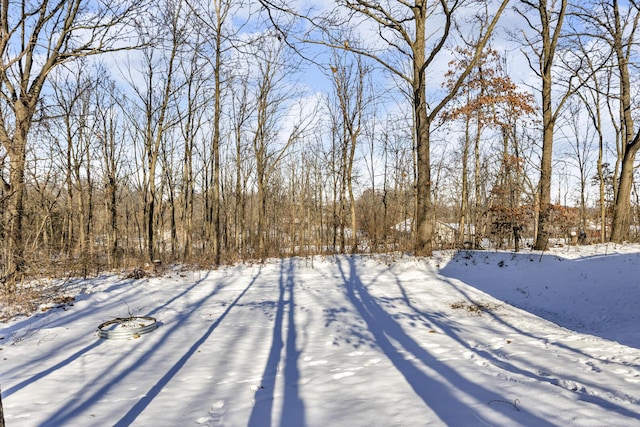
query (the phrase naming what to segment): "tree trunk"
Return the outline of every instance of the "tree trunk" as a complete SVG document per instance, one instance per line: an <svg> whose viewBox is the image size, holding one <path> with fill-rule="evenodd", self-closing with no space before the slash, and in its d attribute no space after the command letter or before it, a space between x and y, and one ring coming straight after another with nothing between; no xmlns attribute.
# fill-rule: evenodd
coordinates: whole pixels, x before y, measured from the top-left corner
<svg viewBox="0 0 640 427"><path fill-rule="evenodd" d="M470 143L469 130L470 132L470 117L467 116L465 120L465 133L462 157L461 178L462 179L461 186L461 196L459 216L458 245L459 247L463 247L466 240L466 229L469 198L468 183L468 162Z"/></svg>
<svg viewBox="0 0 640 427"><path fill-rule="evenodd" d="M358 249L358 242L356 218L355 199L353 189L353 179L351 178L352 168L352 163L349 168L349 172L350 178L348 182L348 188L350 207L350 213L352 234L351 249L351 253L357 253ZM355 151L355 140L352 147L352 151ZM353 162L353 157L351 161Z"/></svg>
<svg viewBox="0 0 640 427"><path fill-rule="evenodd" d="M65 180L67 195L66 230L65 240L63 243L67 257L71 257L75 248L73 243L75 239L74 226L74 192L72 176L72 148L73 140L71 126L69 118L70 114L67 114L64 118L66 129L66 141L67 145L66 149Z"/></svg>
<svg viewBox="0 0 640 427"><path fill-rule="evenodd" d="M633 175L636 149L634 150L629 149L626 153L622 161L622 165L616 200L613 213L611 235L610 239L612 242L621 243L629 238L631 206L630 202L630 198L633 181Z"/></svg>
<svg viewBox="0 0 640 427"><path fill-rule="evenodd" d="M539 194L538 229L534 249L539 250L547 250L550 236L551 218L551 184L552 168L553 124L543 118L545 124L545 128L543 134L543 146L540 175L539 188ZM550 108L550 97L549 99L548 108ZM543 115L547 114L546 110Z"/></svg>
<svg viewBox="0 0 640 427"><path fill-rule="evenodd" d="M622 162L619 183L616 194L612 223L611 241L620 243L629 238L630 216L630 203L634 164L636 155L640 146L640 131L634 136L634 120L632 114L631 89L631 82L629 72L629 48L623 45L623 35L624 29L621 24L618 1L613 0L614 22L614 33L613 48L616 58L620 84L621 134ZM633 43L633 34L628 39L629 44Z"/></svg>
<svg viewBox="0 0 640 427"><path fill-rule="evenodd" d="M220 195L220 143L221 109L221 96L220 92L221 84L221 61L222 39L221 41L222 22L218 21L216 40L216 45L214 74L215 96L212 151L213 171L212 198L212 225L213 255L215 265L219 265L221 260L221 239L220 206L221 202Z"/></svg>
<svg viewBox="0 0 640 427"><path fill-rule="evenodd" d="M606 188L603 164L604 146L603 141L602 134L599 130L599 151L597 163L597 171L599 184L600 218L600 225L601 229L600 236L600 243L604 243L606 240Z"/></svg>
<svg viewBox="0 0 640 427"><path fill-rule="evenodd" d="M260 259L263 260L266 258L266 218L267 213L266 202L265 182L264 172L259 172L259 176L257 181L258 191L258 225L257 229L258 237L258 254Z"/></svg>
<svg viewBox="0 0 640 427"><path fill-rule="evenodd" d="M234 233L235 249L242 259L243 258L244 248L244 225L243 221L244 217L244 195L242 182L242 134L240 125L237 125L236 131L236 157L235 161L236 165L235 188L235 204L236 208L234 212L234 220L235 224L234 229Z"/></svg>
<svg viewBox="0 0 640 427"><path fill-rule="evenodd" d="M93 257L94 251L94 220L93 185L91 155L92 157L91 141L89 137L85 135L86 142L85 151L86 170L85 170L87 185L86 214L86 223L84 224L85 230L85 240L83 243L83 247L85 256Z"/></svg>
<svg viewBox="0 0 640 427"><path fill-rule="evenodd" d="M183 261L190 262L192 254L193 219L194 209L193 198L194 200L193 149L194 141L193 134L194 130L192 121L193 111L191 96L191 86L189 86L189 109L187 113L187 122L185 126L184 134L186 135L183 162L183 174L182 181L183 191L182 195L183 223L183 248L182 255Z"/></svg>
<svg viewBox="0 0 640 427"><path fill-rule="evenodd" d="M147 242L146 252L148 261L152 263L155 258L155 229L154 225L155 215L155 204L156 192L155 175L157 156L152 152L148 152L148 184L145 193L145 222Z"/></svg>
<svg viewBox="0 0 640 427"><path fill-rule="evenodd" d="M348 176L347 165L347 147L345 146L346 142L346 125L343 125L343 131L341 137L341 152L340 177L340 195L339 193L340 201L339 219L340 227L340 253L346 253L346 212L347 208L346 203L347 203L346 196L347 182L350 177Z"/></svg>
<svg viewBox="0 0 640 427"><path fill-rule="evenodd" d="M422 10L416 11L417 16L415 22L415 40L413 50L414 55L413 68L413 104L415 120L416 154L416 172L417 176L416 189L416 216L415 220L416 236L415 254L419 256L431 256L433 249L433 234L431 188L430 145L430 124L427 109L426 95L425 60L425 33L426 18L424 15L426 6L422 5Z"/></svg>
<svg viewBox="0 0 640 427"><path fill-rule="evenodd" d="M543 127L542 156L540 168L539 197L538 227L534 249L539 250L547 249L550 237L551 223L551 197L552 163L554 135L554 129L557 116L560 106L556 107L555 114L552 105L552 68L568 0L561 0L556 25L552 32L551 26L552 24L546 0L540 0L538 7L540 19L541 50L539 55L540 61L540 71L542 87L541 93L542 101L542 121Z"/></svg>
<svg viewBox="0 0 640 427"><path fill-rule="evenodd" d="M26 147L28 131L30 127L33 108L25 104L24 100L19 100L15 105L16 125L17 129L10 147L6 147L10 157L9 168L10 184L8 204L9 229L6 273L8 287L7 291L11 292L22 278L26 264L24 255L25 245L23 238L24 205L25 187Z"/></svg>
<svg viewBox="0 0 640 427"><path fill-rule="evenodd" d="M104 126L105 139L104 144L105 163L107 176L107 182L106 189L107 197L106 199L109 225L108 230L108 240L109 266L112 267L119 265L119 253L118 229L117 176L116 139L116 131L112 116Z"/></svg>
<svg viewBox="0 0 640 427"><path fill-rule="evenodd" d="M474 197L473 222L474 226L473 239L474 248L480 248L482 243L481 238L485 235L485 231L482 226L484 221L481 220L482 216L480 215L481 207L481 200L482 186L480 173L481 169L481 152L480 148L481 132L481 128L479 116L476 121L477 128L476 129L476 134L474 140Z"/></svg>

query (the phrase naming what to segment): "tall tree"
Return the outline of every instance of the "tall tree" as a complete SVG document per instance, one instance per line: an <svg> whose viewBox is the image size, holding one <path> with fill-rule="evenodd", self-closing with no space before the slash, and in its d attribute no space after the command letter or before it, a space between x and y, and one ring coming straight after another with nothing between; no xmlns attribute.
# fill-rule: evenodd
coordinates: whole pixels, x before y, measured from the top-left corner
<svg viewBox="0 0 640 427"><path fill-rule="evenodd" d="M163 14L156 17L147 24L159 30L159 34L151 36L150 28L139 25L138 30L144 47L139 70L130 66L128 78L138 104L140 120L132 119L142 145L141 155L144 165L142 173L142 189L144 197L144 208L145 250L148 261L154 261L157 255L156 244L156 227L159 199L157 180L159 176L159 164L163 150L161 146L165 140L165 135L177 121L174 105L176 91L179 84L177 76L178 72L179 52L186 39L186 26L183 5L180 1L166 0L164 3Z"/></svg>
<svg viewBox="0 0 640 427"><path fill-rule="evenodd" d="M251 103L248 82L248 76L237 76L237 85L230 102L233 140L233 161L235 169L235 174L233 188L233 201L234 205L233 222L233 248L239 256L244 257L247 241L246 217L247 205L247 183L250 174L247 165L249 156L247 152L247 133L245 128L255 112L255 104Z"/></svg>
<svg viewBox="0 0 640 427"><path fill-rule="evenodd" d="M182 70L185 80L184 88L186 92L184 102L178 103L181 138L183 142L182 173L180 199L181 206L182 240L183 249L182 256L183 261L189 262L194 248L194 220L196 191L197 143L202 137L205 121L204 117L207 109L209 98L207 91L208 78L210 73L204 65L206 61L203 57L204 44L202 34L196 31L189 44L191 57L181 62Z"/></svg>
<svg viewBox="0 0 640 427"><path fill-rule="evenodd" d="M63 158L67 204L65 216L66 218L64 244L67 255L78 255L86 264L92 253L94 222L94 189L92 154L96 123L94 116L94 106L97 102L96 83L96 76L92 75L86 61L77 61L77 67L67 67L54 75L51 82L53 90L53 104L48 107L48 116L53 113L55 121L53 126L46 126Z"/></svg>
<svg viewBox="0 0 640 427"><path fill-rule="evenodd" d="M440 113L457 92L460 86L479 58L509 0L501 0L496 10L480 12L482 22L474 31L474 53L468 67L462 71L457 81L438 99L433 102L427 102L427 77L437 67L441 52L452 39L463 15L467 16L472 3L463 0L428 2L424 0L404 1L385 0L376 2L365 0L336 1L339 13L334 10L323 16L311 17L292 10L284 0L259 0L268 10L285 12L306 20L325 33L325 41L320 42L312 38L313 33L306 32L303 38L306 42L327 44L332 47L345 49L371 58L402 81L410 88L415 130L414 134L417 164L415 229L416 233L415 254L431 256L433 248L433 215L430 149L431 128ZM373 26L377 37L369 38L371 43L356 44L354 40L347 40L334 36L331 30L346 24L357 26ZM348 16L342 20L341 15Z"/></svg>
<svg viewBox="0 0 640 427"><path fill-rule="evenodd" d="M334 51L333 57L330 68L333 85L333 96L336 104L329 106L334 124L332 127L339 133L335 136L340 143L338 149L339 167L337 171L340 176L339 183L339 194L340 248L342 252L346 252L345 229L346 212L349 208L351 235L350 247L353 253L357 252L358 244L358 236L356 222L356 206L353 187L354 163L356 150L363 126L367 107L371 102L367 78L370 71L361 55L352 60L346 55L342 54L338 51Z"/></svg>
<svg viewBox="0 0 640 427"><path fill-rule="evenodd" d="M630 68L633 67L634 58L637 54L637 45L636 34L640 18L640 5L636 1L620 4L619 0L596 0L579 8L579 15L587 25L590 36L609 45L612 54L618 93L613 102L618 104L619 119L617 121L620 138L619 159L621 164L619 179L616 190L611 229L610 241L621 242L629 238L631 206L631 196L635 158L640 148L640 129L636 129L632 108L633 104L632 97L633 87Z"/></svg>
<svg viewBox="0 0 640 427"><path fill-rule="evenodd" d="M552 206L551 201L552 166L554 134L554 130L563 105L569 97L570 89L566 91L559 101L554 104L553 92L554 84L553 71L560 39L563 32L563 26L568 8L568 0L551 1L547 0L520 0L525 8L517 10L526 21L532 36L522 30L522 34L529 51L527 58L532 69L540 79L541 86L540 90L542 110L542 152L538 193L539 204L537 232L534 245L534 249L543 250L547 248L550 235Z"/></svg>
<svg viewBox="0 0 640 427"><path fill-rule="evenodd" d="M127 109L126 105L122 105L123 96L119 93L114 82L106 78L99 80L99 88L102 96L96 98L97 143L100 148L102 177L105 192L104 203L106 215L107 254L109 267L119 266L121 249L118 222L118 193L121 182L121 169L123 161L123 146L118 142L124 140L123 120L121 111ZM100 68L97 73L104 74Z"/></svg>
<svg viewBox="0 0 640 427"><path fill-rule="evenodd" d="M207 172L206 193L205 231L213 253L213 260L216 264L220 263L223 250L222 243L222 226L221 163L222 125L223 115L223 98L225 87L233 73L235 62L230 53L240 49L249 41L239 36L244 28L244 24L241 19L234 19L240 11L247 12L247 4L243 1L233 0L214 0L210 1L194 0L189 0L188 3L195 16L204 36L203 44L204 48L202 58L206 61L211 72L211 79L210 96L212 100L212 107L210 127L211 131L208 168Z"/></svg>
<svg viewBox="0 0 640 427"><path fill-rule="evenodd" d="M22 277L25 267L23 226L24 216L26 152L29 146L29 133L35 120L43 91L52 70L64 63L83 56L96 54L116 49L115 42L122 39L134 11L128 1L117 1L89 2L85 0L30 1L24 0L4 0L0 4L0 143L4 152L0 157L8 158L8 180L2 175L5 188L9 198L4 218L8 231L2 280L10 286Z"/></svg>
<svg viewBox="0 0 640 427"><path fill-rule="evenodd" d="M583 233L587 229L587 186L591 171L590 166L593 162L590 154L593 150L593 146L598 134L597 130L593 126L593 122L585 124L584 118L585 118L584 104L579 97L575 101L569 102L567 110L569 114L567 128L567 140L573 140L571 146L571 151L568 155L567 161L576 167L579 180L579 198L580 220L580 228Z"/></svg>
<svg viewBox="0 0 640 427"><path fill-rule="evenodd" d="M581 99L596 133L596 137L598 145L598 154L596 163L599 207L600 241L603 244L606 240L606 233L607 225L606 216L607 213L605 197L606 193L605 160L605 137L604 120L602 111L603 105L603 94L601 88L600 76L593 72L591 78L592 82L588 86L587 92L579 95Z"/></svg>
<svg viewBox="0 0 640 427"><path fill-rule="evenodd" d="M258 204L257 212L258 222L256 231L258 243L257 252L261 259L267 255L268 190L270 181L274 176L281 161L289 153L289 149L302 135L311 122L311 118L300 105L295 106L291 101L300 97L286 79L294 70L285 56L286 46L276 37L268 36L263 38L253 47L257 61L254 90L254 97L256 104L252 132L252 145L255 163L255 174ZM299 112L298 117L291 116L295 109ZM290 129L283 126L286 122L290 123Z"/></svg>

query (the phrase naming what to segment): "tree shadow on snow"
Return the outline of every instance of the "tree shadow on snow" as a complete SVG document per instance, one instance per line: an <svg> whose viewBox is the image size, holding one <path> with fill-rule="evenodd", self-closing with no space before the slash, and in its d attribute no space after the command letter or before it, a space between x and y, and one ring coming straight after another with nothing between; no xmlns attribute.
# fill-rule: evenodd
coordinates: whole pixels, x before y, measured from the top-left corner
<svg viewBox="0 0 640 427"><path fill-rule="evenodd" d="M44 425L68 425L74 422L94 404L102 400L114 389L141 365L155 354L161 352L163 347L168 344L174 335L179 335L182 331L182 327L197 310L217 294L220 289L220 284L210 292L203 296L192 305L188 315L180 318L173 324L159 328L157 333L163 330L163 335L149 350L142 352L136 352L134 347L127 353L121 354L119 358L100 372L96 372L94 376L98 378L108 376L110 372L117 372L116 376L97 390L93 390L89 380L85 387L73 394L81 398L72 399L67 405L52 416ZM248 285L205 332L161 378L114 425L119 426L127 426L132 424L136 419L155 398L169 381L174 377L212 333L230 311L255 282L258 276L256 275ZM152 315L180 297L191 291L207 279L208 275L195 282L169 301L146 315ZM102 339L95 342L101 343Z"/></svg>
<svg viewBox="0 0 640 427"><path fill-rule="evenodd" d="M504 397L478 384L470 381L431 354L406 332L397 319L386 311L380 299L371 295L360 278L355 264L355 260L352 256L348 261L348 266L344 267L344 258L337 258L337 265L345 284L347 297L365 323L375 342L402 375L417 395L439 418L445 425L462 425L472 419L478 419L478 425L483 424L490 425L492 420L486 419L482 412L476 410L466 402L461 401L458 396L465 395L471 400L478 396L483 396L484 404L492 400L503 401ZM550 423L528 412L526 415L529 422L539 426L550 425ZM522 420L522 412L519 416L503 410L502 415L512 419L514 425ZM427 375L423 369L425 366L438 373L433 376Z"/></svg>
<svg viewBox="0 0 640 427"><path fill-rule="evenodd" d="M198 350L202 346L230 312L238 303L254 284L258 278L259 272L226 308L222 314L217 318L198 340L194 342L182 356L149 390L119 421L114 424L114 427L122 427L131 425L136 419L152 402ZM211 294L205 297L199 305L202 306L204 302L216 294L219 287L216 287ZM180 331L181 323L186 319L184 319L172 329L177 332ZM176 296L171 301L176 299L180 296Z"/></svg>
<svg viewBox="0 0 640 427"><path fill-rule="evenodd" d="M614 254L568 259L546 254L504 253L497 256L480 251L461 251L439 273L446 278L458 280L495 298L573 331L593 335L628 346L640 348L640 335L637 331L640 315L637 305L640 300L640 276L634 273L640 264L640 254Z"/></svg>
<svg viewBox="0 0 640 427"><path fill-rule="evenodd" d="M296 345L297 330L295 321L294 264L294 259L281 260L279 287L279 294L273 328L272 342L268 357L262 377L262 382L255 395L255 403L252 409L248 423L248 427L270 427L272 423L272 417L274 409L274 394L279 367L283 356L284 391L280 422L280 426L305 426L305 406L299 394L299 383L300 375L298 363L301 352Z"/></svg>
<svg viewBox="0 0 640 427"><path fill-rule="evenodd" d="M97 307L91 305L78 310L76 305L73 309L62 314L54 310L49 310L43 313L38 313L12 325L8 331L19 331L23 328L34 323L34 317L38 319L34 331L44 330L52 328L59 328L74 324L75 320L84 318L88 312L96 311ZM97 338L96 340L74 352L67 358L51 366L46 367L17 384L3 391L3 395L7 397L29 386L46 377L59 371L72 364L89 353L105 341ZM48 365L50 361L50 354L45 353L39 358L25 360L25 368L32 370L34 365ZM100 293L109 293L122 288L130 287L136 281L131 279L124 279L116 282ZM69 348L77 346L77 341L72 340L61 344L56 351L63 354ZM117 305L121 304L121 299L107 301L99 307L105 311ZM94 282L111 278L108 276L90 279ZM87 298L92 294L77 296L76 301ZM16 370L22 369L19 365Z"/></svg>
<svg viewBox="0 0 640 427"><path fill-rule="evenodd" d="M489 350L476 347L458 333L457 328L451 326L445 317L419 309L412 303L406 290L400 281L396 278L396 284L400 291L405 305L410 309L412 313L422 320L429 323L433 327L441 330L449 337L455 340L461 346L473 354L480 360L484 359L494 366L506 372L507 377L514 374L539 382L562 387L560 380L551 375L543 375L539 373L550 370L548 366L535 366L529 361L528 365L524 368L519 367L507 357L500 357ZM595 404L610 411L618 413L631 419L637 419L640 415L622 406L597 396L573 390L576 394L577 399L586 402ZM535 341L542 341L544 339L529 332L518 328L491 310L483 313L490 317L493 321L519 335L528 337ZM450 282L449 283L461 296L465 300L473 303L473 298L462 288ZM570 347L562 343L557 342L553 345L585 357L590 357L578 349ZM589 384L582 380L582 384L590 388L601 388L602 384L593 383ZM547 406L552 405L551 401L547 402ZM506 398L501 402L508 402ZM558 412L563 409L557 408Z"/></svg>

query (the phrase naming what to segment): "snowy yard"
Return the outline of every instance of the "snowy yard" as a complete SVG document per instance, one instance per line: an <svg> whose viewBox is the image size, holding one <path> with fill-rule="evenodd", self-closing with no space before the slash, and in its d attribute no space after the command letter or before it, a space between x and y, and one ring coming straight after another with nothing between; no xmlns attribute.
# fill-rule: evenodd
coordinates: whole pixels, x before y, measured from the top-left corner
<svg viewBox="0 0 640 427"><path fill-rule="evenodd" d="M563 247L549 253L468 252L436 254L432 259L348 257L279 260L260 265L240 265L213 271L172 271L161 277L133 280L114 275L69 283L67 295L76 297L73 305L0 324L0 383L7 426L349 426L603 426L640 425L640 246ZM94 334L99 323L130 315L155 317L159 328L132 340L101 340Z"/></svg>

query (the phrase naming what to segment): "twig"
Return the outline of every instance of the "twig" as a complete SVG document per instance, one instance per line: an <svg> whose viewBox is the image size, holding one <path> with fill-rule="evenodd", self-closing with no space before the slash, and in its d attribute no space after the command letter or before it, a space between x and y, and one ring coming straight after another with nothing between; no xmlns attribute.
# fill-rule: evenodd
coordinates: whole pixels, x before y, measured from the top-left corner
<svg viewBox="0 0 640 427"><path fill-rule="evenodd" d="M129 305L124 299L120 298L119 298L127 307L128 313L129 315L129 319L133 318L134 316L131 311L131 309Z"/></svg>
<svg viewBox="0 0 640 427"><path fill-rule="evenodd" d="M20 335L19 331L15 331L11 333L12 341L11 345L13 346L36 335L40 330L42 326L33 327L33 325L29 324L24 332L23 331Z"/></svg>
<svg viewBox="0 0 640 427"><path fill-rule="evenodd" d="M490 404L494 402L510 404L511 405L519 412L520 412L520 409L516 406L521 402L517 399L516 399L512 402L504 400L492 400L487 403Z"/></svg>

